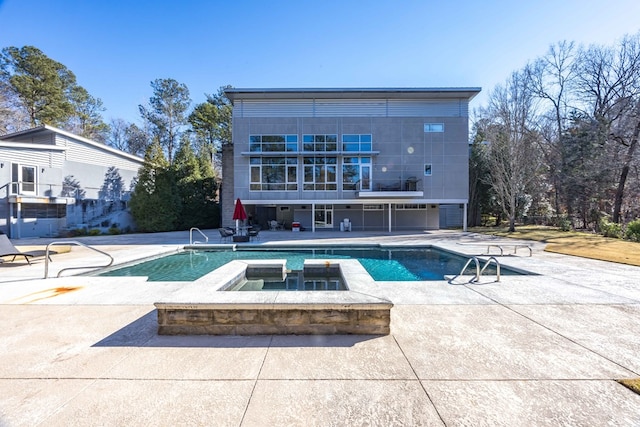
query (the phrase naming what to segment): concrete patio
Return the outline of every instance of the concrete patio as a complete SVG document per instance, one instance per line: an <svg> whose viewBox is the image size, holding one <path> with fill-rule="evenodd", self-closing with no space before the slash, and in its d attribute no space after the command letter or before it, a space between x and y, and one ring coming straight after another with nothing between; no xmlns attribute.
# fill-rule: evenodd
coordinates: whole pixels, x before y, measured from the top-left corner
<svg viewBox="0 0 640 427"><path fill-rule="evenodd" d="M44 279L44 258L36 258L31 266L20 262L0 264L0 360L0 426L145 425L292 426L414 425L640 426L640 397L614 380L640 377L640 268L548 253L542 244L534 243L532 258L526 250L516 256L499 257L501 264L537 273L529 276L503 276L499 284L488 280L476 285L450 285L445 282L375 282L369 294L392 301L390 336L159 336L153 303L180 290L180 282L147 282L139 278L71 277ZM482 252L488 236L445 231L404 234L263 231L260 244L299 243L309 240L339 243L431 244L470 255ZM106 236L77 239L112 254L118 263L156 254L175 251L189 242L189 232ZM64 267L101 263L104 257L75 246L71 252L54 255L48 275L54 276ZM25 239L13 242L17 246L45 245L52 239ZM218 243L217 230L205 231L213 243Z"/></svg>

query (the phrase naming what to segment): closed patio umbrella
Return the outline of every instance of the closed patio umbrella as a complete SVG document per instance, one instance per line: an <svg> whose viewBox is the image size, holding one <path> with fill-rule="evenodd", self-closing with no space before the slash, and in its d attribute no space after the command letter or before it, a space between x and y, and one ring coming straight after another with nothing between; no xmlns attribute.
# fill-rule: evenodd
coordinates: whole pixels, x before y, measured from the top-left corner
<svg viewBox="0 0 640 427"><path fill-rule="evenodd" d="M236 221L236 234L240 233L239 232L239 222L247 219L247 215L245 210L239 197L236 201L233 217L232 219Z"/></svg>

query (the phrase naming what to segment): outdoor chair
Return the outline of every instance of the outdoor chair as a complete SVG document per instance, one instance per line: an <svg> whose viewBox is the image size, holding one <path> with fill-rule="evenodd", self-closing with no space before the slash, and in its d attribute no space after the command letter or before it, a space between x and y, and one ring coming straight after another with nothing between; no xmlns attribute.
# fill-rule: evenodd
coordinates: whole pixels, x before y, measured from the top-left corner
<svg viewBox="0 0 640 427"><path fill-rule="evenodd" d="M227 228L219 228L218 230L220 234L220 238L221 242L225 241L229 241L233 236L235 233L231 230Z"/></svg>
<svg viewBox="0 0 640 427"><path fill-rule="evenodd" d="M0 257L9 256L13 256L11 262L13 262L17 256L23 256L28 264L32 264L28 258L33 257L33 254L25 253L18 250L11 242L8 237L4 234L0 234Z"/></svg>
<svg viewBox="0 0 640 427"><path fill-rule="evenodd" d="M249 228L248 233L249 239L252 240L257 240L261 239L259 237L260 228L258 227L251 227L253 228Z"/></svg>

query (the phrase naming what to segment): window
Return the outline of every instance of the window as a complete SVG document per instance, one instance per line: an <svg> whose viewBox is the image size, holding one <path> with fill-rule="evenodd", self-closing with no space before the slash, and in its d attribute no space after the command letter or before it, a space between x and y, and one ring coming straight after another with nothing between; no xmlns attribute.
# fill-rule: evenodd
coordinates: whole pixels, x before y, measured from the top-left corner
<svg viewBox="0 0 640 427"><path fill-rule="evenodd" d="M432 174L432 164L425 164L424 171L424 175L427 176L431 176Z"/></svg>
<svg viewBox="0 0 640 427"><path fill-rule="evenodd" d="M379 204L365 204L367 205L363 205L363 210L373 211L374 210L383 210L383 205Z"/></svg>
<svg viewBox="0 0 640 427"><path fill-rule="evenodd" d="M424 126L424 132L427 133L440 132L444 132L444 124L442 123L425 123Z"/></svg>
<svg viewBox="0 0 640 427"><path fill-rule="evenodd" d="M297 190L297 158L293 157L250 157L250 190L259 191L293 191Z"/></svg>
<svg viewBox="0 0 640 427"><path fill-rule="evenodd" d="M29 166L12 163L12 192L15 194L36 194L36 166Z"/></svg>
<svg viewBox="0 0 640 427"><path fill-rule="evenodd" d="M298 152L298 135L250 135L250 152Z"/></svg>
<svg viewBox="0 0 640 427"><path fill-rule="evenodd" d="M303 151L329 152L333 152L337 151L337 135L303 135Z"/></svg>
<svg viewBox="0 0 640 427"><path fill-rule="evenodd" d="M396 204L395 207L396 210L422 210L426 209L426 204Z"/></svg>
<svg viewBox="0 0 640 427"><path fill-rule="evenodd" d="M358 135L354 134L346 134L342 136L342 151L351 152L367 151L366 152L372 151L372 136L369 134Z"/></svg>
<svg viewBox="0 0 640 427"><path fill-rule="evenodd" d="M36 204L24 203L22 206L22 216L25 218L49 219L64 218L66 217L66 205L62 204Z"/></svg>
<svg viewBox="0 0 640 427"><path fill-rule="evenodd" d="M337 157L304 157L303 161L304 165L304 179L303 190L324 190L333 191L337 190Z"/></svg>
<svg viewBox="0 0 640 427"><path fill-rule="evenodd" d="M345 157L343 160L343 167L342 171L343 177L343 190L350 190L371 191L371 157Z"/></svg>

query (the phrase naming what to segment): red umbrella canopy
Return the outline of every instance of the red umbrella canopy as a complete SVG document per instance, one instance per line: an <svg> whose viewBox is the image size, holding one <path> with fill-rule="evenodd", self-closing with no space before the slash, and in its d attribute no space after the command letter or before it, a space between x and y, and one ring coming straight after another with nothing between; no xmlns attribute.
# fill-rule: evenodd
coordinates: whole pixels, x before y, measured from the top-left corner
<svg viewBox="0 0 640 427"><path fill-rule="evenodd" d="M247 219L247 215L245 210L240 199L238 198L235 205L235 208L232 220L241 220L243 221Z"/></svg>

